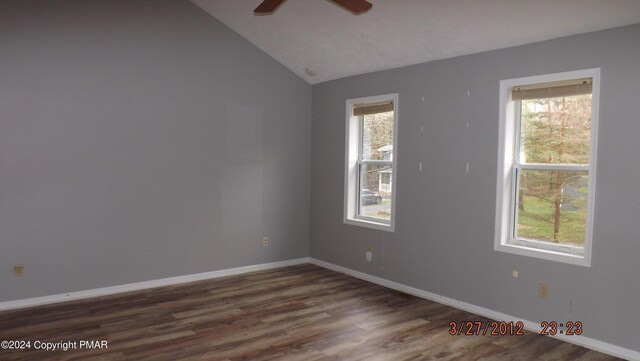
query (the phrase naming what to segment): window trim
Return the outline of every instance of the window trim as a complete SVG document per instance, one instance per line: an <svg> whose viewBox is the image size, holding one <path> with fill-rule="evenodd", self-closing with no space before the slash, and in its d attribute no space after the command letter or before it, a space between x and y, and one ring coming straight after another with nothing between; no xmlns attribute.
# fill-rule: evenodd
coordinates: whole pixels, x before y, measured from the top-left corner
<svg viewBox="0 0 640 361"><path fill-rule="evenodd" d="M499 101L499 142L497 176L494 250L514 254L549 260L581 266L590 267L592 258L594 211L596 187L596 176L598 125L600 94L600 67L581 70L510 79L500 80ZM517 110L515 106L516 102L511 99L511 90L513 86L575 79L588 78L593 78L591 126L590 141L589 176L587 206L587 211L584 248L565 245L559 245L533 240L515 239L513 235L516 214L515 207L517 180L516 168L523 168L518 162L518 146L520 121L515 121ZM540 164L527 164L524 169L535 169L553 170L554 165ZM562 169L571 168L573 165L563 165ZM576 170L585 167L576 165Z"/></svg>
<svg viewBox="0 0 640 361"><path fill-rule="evenodd" d="M391 232L395 230L397 182L398 136L398 118L399 110L398 93L350 99L346 100L345 158L344 199L343 222L347 224ZM353 116L354 105L364 103L375 103L392 100L394 104L393 145L393 157L391 161L361 160L359 152L362 147L360 134L362 129L361 116ZM359 180L359 168L361 164L378 164L377 163L392 164L393 186L391 196L391 215L389 222L382 220L358 215L358 204Z"/></svg>

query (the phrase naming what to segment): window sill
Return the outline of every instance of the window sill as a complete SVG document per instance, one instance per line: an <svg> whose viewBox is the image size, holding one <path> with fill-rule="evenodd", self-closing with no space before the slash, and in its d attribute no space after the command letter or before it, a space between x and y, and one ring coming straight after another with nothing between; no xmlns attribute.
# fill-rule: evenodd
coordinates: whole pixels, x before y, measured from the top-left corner
<svg viewBox="0 0 640 361"><path fill-rule="evenodd" d="M494 248L496 251L519 255L542 259L564 263L586 267L590 267L590 260L584 256L556 251L511 244L506 244L496 244Z"/></svg>
<svg viewBox="0 0 640 361"><path fill-rule="evenodd" d="M394 228L392 224L391 224L369 220L352 218L348 218L344 220L345 225L346 224L379 230L391 232L394 232Z"/></svg>

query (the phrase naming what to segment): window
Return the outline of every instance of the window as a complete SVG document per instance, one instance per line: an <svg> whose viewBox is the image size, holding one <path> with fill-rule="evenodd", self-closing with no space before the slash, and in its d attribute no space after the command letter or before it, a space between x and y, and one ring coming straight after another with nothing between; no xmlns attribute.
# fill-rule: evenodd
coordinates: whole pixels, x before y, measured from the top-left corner
<svg viewBox="0 0 640 361"><path fill-rule="evenodd" d="M395 191L396 183L397 129L398 94L380 96L347 100L345 192L344 217L345 223L390 231L394 228Z"/></svg>
<svg viewBox="0 0 640 361"><path fill-rule="evenodd" d="M590 267L591 253L595 174L599 84L599 69L586 70L500 81L500 144L498 169L495 249L501 251Z"/></svg>

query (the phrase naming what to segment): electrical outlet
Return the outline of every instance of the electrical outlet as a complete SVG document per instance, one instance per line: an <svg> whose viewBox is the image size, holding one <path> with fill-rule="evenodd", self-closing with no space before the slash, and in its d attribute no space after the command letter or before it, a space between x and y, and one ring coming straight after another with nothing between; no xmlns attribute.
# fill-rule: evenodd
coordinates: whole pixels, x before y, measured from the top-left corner
<svg viewBox="0 0 640 361"><path fill-rule="evenodd" d="M548 288L549 288L548 284L544 283L540 283L539 286L539 298L543 299L547 299L549 290Z"/></svg>
<svg viewBox="0 0 640 361"><path fill-rule="evenodd" d="M267 237L263 237L262 242L263 246L266 247L269 245L269 238Z"/></svg>
<svg viewBox="0 0 640 361"><path fill-rule="evenodd" d="M512 272L512 276L515 278L518 278L519 276L519 272L517 270L513 270Z"/></svg>
<svg viewBox="0 0 640 361"><path fill-rule="evenodd" d="M368 262L372 262L372 251L368 250L370 251L366 251L365 256L366 261Z"/></svg>
<svg viewBox="0 0 640 361"><path fill-rule="evenodd" d="M15 277L16 276L20 276L22 275L24 270L24 266L21 264L15 264L13 268Z"/></svg>

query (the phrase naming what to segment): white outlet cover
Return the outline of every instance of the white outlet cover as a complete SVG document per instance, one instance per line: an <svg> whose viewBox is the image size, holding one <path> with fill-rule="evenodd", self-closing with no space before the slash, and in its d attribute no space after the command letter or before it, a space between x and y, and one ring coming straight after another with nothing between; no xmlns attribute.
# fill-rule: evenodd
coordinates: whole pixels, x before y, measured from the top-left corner
<svg viewBox="0 0 640 361"><path fill-rule="evenodd" d="M372 260L372 253L371 251L367 251L365 255L367 257L365 257L367 262L371 262Z"/></svg>

